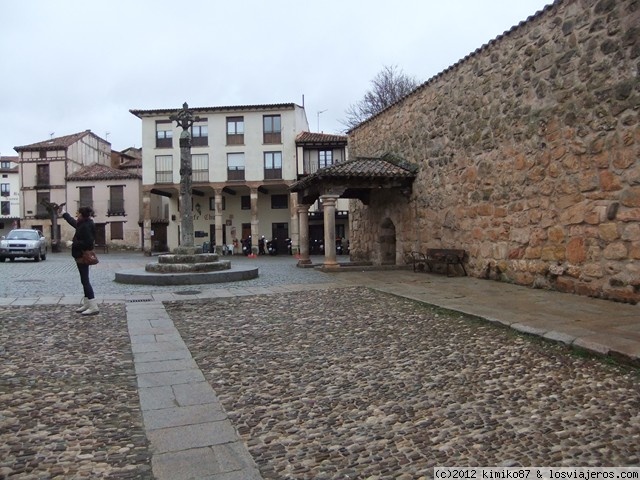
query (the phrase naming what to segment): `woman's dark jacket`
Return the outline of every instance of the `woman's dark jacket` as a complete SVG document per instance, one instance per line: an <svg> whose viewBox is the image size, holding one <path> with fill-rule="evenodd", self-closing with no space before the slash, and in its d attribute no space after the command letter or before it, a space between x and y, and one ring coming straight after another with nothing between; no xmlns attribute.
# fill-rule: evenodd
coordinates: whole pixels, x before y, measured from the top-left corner
<svg viewBox="0 0 640 480"><path fill-rule="evenodd" d="M71 254L73 258L81 258L83 251L94 249L95 241L95 226L92 218L82 219L78 221L72 217L69 213L65 212L62 217L76 230L72 240Z"/></svg>

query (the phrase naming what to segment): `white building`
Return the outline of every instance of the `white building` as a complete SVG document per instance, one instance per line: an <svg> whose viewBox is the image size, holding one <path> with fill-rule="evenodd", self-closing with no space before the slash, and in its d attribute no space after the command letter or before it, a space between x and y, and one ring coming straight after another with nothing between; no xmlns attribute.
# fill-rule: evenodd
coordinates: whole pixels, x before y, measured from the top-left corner
<svg viewBox="0 0 640 480"><path fill-rule="evenodd" d="M213 107L198 107L190 109L201 119L191 127L193 200L190 208L193 214L195 244L201 245L207 242L216 246L218 252L222 251L222 245L236 245L235 252L239 254L241 241L250 237L253 249L257 249L258 238L276 239L279 251L286 251L285 240L291 238L295 247L298 241L298 214L296 208L296 195L289 192L289 188L300 176L296 137L309 129L304 107L292 103L277 104ZM180 189L180 155L179 138L182 130L169 117L178 113L180 109L156 109L152 110L129 110L142 121L142 141L144 240L145 250L160 251L171 250L179 245L180 233L179 193Z"/></svg>
<svg viewBox="0 0 640 480"><path fill-rule="evenodd" d="M18 160L18 156L0 156L0 236L4 235L14 228L19 227L20 217L20 186Z"/></svg>

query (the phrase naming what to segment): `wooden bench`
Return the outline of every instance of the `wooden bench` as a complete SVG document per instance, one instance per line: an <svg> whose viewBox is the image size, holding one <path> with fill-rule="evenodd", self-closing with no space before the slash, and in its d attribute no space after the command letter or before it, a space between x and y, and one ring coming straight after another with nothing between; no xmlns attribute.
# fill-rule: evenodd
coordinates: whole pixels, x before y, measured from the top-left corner
<svg viewBox="0 0 640 480"><path fill-rule="evenodd" d="M427 249L425 257L425 262L429 269L429 271L433 271L434 264L446 264L447 272L450 276L450 265L460 265L466 277L467 273L463 263L466 256L466 251L461 249L444 249L440 248L438 249Z"/></svg>
<svg viewBox="0 0 640 480"><path fill-rule="evenodd" d="M427 259L425 254L418 252L413 251L406 254L405 259L405 263L412 264L413 270L414 272L419 271L424 271L427 265L426 261Z"/></svg>

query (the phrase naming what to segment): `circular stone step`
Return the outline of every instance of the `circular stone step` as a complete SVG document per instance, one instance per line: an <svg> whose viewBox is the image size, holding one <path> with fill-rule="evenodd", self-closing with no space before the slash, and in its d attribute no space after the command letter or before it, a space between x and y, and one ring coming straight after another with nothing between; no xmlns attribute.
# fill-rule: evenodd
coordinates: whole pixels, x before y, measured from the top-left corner
<svg viewBox="0 0 640 480"><path fill-rule="evenodd" d="M258 267L233 267L223 270L207 272L167 273L162 273L148 272L143 268L120 271L115 273L115 281L119 283L131 284L164 286L171 285L191 285L200 284L223 283L248 280L258 277Z"/></svg>

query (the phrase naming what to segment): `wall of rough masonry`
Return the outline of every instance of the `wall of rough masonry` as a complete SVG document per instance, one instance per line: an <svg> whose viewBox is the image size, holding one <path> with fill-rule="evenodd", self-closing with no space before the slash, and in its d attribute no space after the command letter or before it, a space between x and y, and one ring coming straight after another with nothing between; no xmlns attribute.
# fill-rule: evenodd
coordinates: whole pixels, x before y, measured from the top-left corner
<svg viewBox="0 0 640 480"><path fill-rule="evenodd" d="M420 166L410 199L394 192L373 196L369 206L351 201L351 252L354 259L380 260L381 223L391 220L396 230L396 262L402 263L406 252L431 248L462 248L468 252L467 272L474 276L634 303L640 298L640 5L637 0L559 0L421 85L414 93L349 132L350 158L395 154Z"/></svg>

